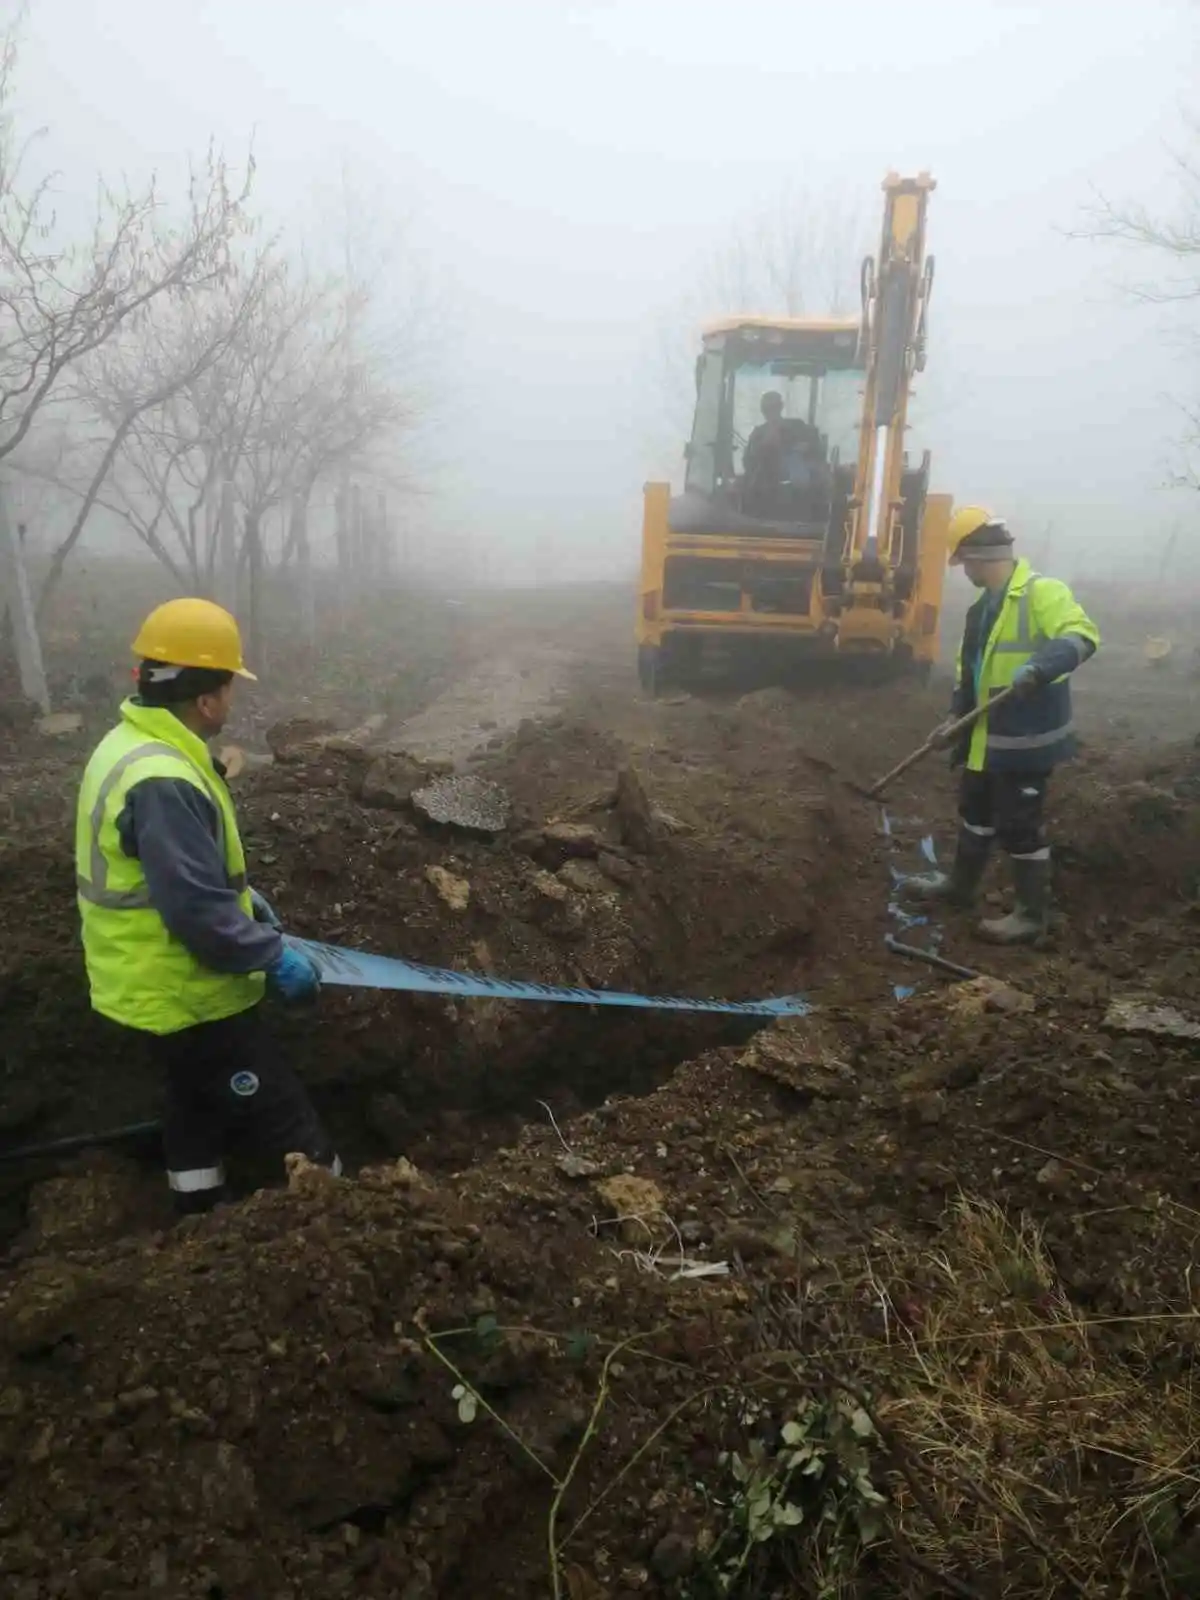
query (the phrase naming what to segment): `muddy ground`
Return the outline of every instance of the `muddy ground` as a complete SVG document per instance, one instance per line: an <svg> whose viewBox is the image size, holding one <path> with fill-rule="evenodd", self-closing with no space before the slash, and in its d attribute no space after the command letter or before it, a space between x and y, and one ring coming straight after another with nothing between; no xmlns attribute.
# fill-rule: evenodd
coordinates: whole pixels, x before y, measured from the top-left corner
<svg viewBox="0 0 1200 1600"><path fill-rule="evenodd" d="M210 1218L171 1227L151 1141L0 1163L0 1575L19 1600L122 1595L311 1600L334 1596L1092 1595L1197 1593L1192 1280L1200 1201L1195 1114L1200 771L1187 615L1098 602L1107 648L1080 679L1081 758L1057 786L1058 924L1048 952L998 952L976 942L968 920L905 929L895 914L894 873L920 869L923 839L950 842L953 781L936 765L900 785L883 815L848 786L888 768L940 718L946 687L728 682L647 703L633 687L629 594L615 588L504 596L404 594L329 623L322 665L271 646L276 671L228 733L245 757L235 783L256 880L296 932L387 954L537 981L735 998L803 992L814 1014L785 1023L327 991L315 1012L276 1021L358 1176L336 1183L305 1169ZM68 845L73 782L121 684L120 613L68 606L53 649L82 727L57 741L13 724L0 758L0 1152L155 1117L158 1085L125 1040L90 1017L80 975ZM496 781L512 796L511 825L494 840L429 826L408 796L440 762ZM997 980L956 984L883 948L900 931ZM1151 670L1141 648L1158 631L1177 637L1171 665ZM1163 1016L1120 1006L1131 996L1175 1009Z"/></svg>

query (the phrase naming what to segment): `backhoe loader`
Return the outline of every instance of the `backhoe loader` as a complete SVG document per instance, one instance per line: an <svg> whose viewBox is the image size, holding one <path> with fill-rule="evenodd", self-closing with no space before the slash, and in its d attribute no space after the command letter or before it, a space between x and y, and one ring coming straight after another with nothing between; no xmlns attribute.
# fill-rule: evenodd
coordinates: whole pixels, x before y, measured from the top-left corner
<svg viewBox="0 0 1200 1600"><path fill-rule="evenodd" d="M727 317L704 328L696 370L696 402L682 494L673 497L669 483L649 482L644 489L643 546L637 630L639 678L646 691L695 679L704 657L752 651L856 660L927 675L936 657L951 497L929 490L930 455L912 461L905 447L912 378L925 367L927 324L934 260L925 254L926 208L935 181L926 173L907 179L892 173L883 182L885 205L879 253L863 261L859 318Z"/></svg>

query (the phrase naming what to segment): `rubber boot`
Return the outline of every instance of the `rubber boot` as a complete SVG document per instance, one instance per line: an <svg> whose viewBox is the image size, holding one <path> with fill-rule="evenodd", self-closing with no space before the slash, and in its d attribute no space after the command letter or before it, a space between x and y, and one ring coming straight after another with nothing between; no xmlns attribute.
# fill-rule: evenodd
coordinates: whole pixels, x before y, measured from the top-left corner
<svg viewBox="0 0 1200 1600"><path fill-rule="evenodd" d="M193 1192L172 1192L172 1199L174 1211L177 1218L206 1214L226 1204L229 1198L227 1188L223 1185L216 1188Z"/></svg>
<svg viewBox="0 0 1200 1600"><path fill-rule="evenodd" d="M958 837L955 856L950 873L938 871L909 878L900 886L903 894L921 902L939 902L966 909L973 904L989 860L992 840L961 827Z"/></svg>
<svg viewBox="0 0 1200 1600"><path fill-rule="evenodd" d="M1039 859L1013 857L1012 864L1015 892L1015 905L1013 911L1003 918L985 920L979 927L980 935L991 942L1008 945L1041 943L1048 931L1049 917L1050 862L1048 857Z"/></svg>

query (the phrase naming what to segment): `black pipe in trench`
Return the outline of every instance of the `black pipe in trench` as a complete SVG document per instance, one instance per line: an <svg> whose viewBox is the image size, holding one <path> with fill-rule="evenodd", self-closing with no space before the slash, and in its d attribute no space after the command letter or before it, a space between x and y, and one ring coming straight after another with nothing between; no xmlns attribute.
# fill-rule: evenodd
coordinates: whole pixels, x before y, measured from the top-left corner
<svg viewBox="0 0 1200 1600"><path fill-rule="evenodd" d="M81 1134L8 1150L0 1150L0 1164L18 1162L47 1156L64 1154L87 1148L105 1146L162 1132L159 1121L145 1121L99 1132Z"/></svg>

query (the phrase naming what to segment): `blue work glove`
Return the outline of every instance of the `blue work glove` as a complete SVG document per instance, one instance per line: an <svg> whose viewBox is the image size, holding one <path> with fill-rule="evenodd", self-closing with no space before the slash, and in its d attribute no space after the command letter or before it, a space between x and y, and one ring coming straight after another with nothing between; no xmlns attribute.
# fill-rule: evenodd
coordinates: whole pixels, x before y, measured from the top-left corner
<svg viewBox="0 0 1200 1600"><path fill-rule="evenodd" d="M260 893L251 887L250 893L253 919L257 922L281 931L282 925L271 903Z"/></svg>
<svg viewBox="0 0 1200 1600"><path fill-rule="evenodd" d="M1043 686L1044 679L1040 669L1031 662L1019 668L1012 680L1012 686L1017 698L1024 698Z"/></svg>
<svg viewBox="0 0 1200 1600"><path fill-rule="evenodd" d="M315 965L310 958L285 943L282 953L272 966L265 970L269 989L286 1002L299 1002L315 998L320 988L319 974Z"/></svg>

